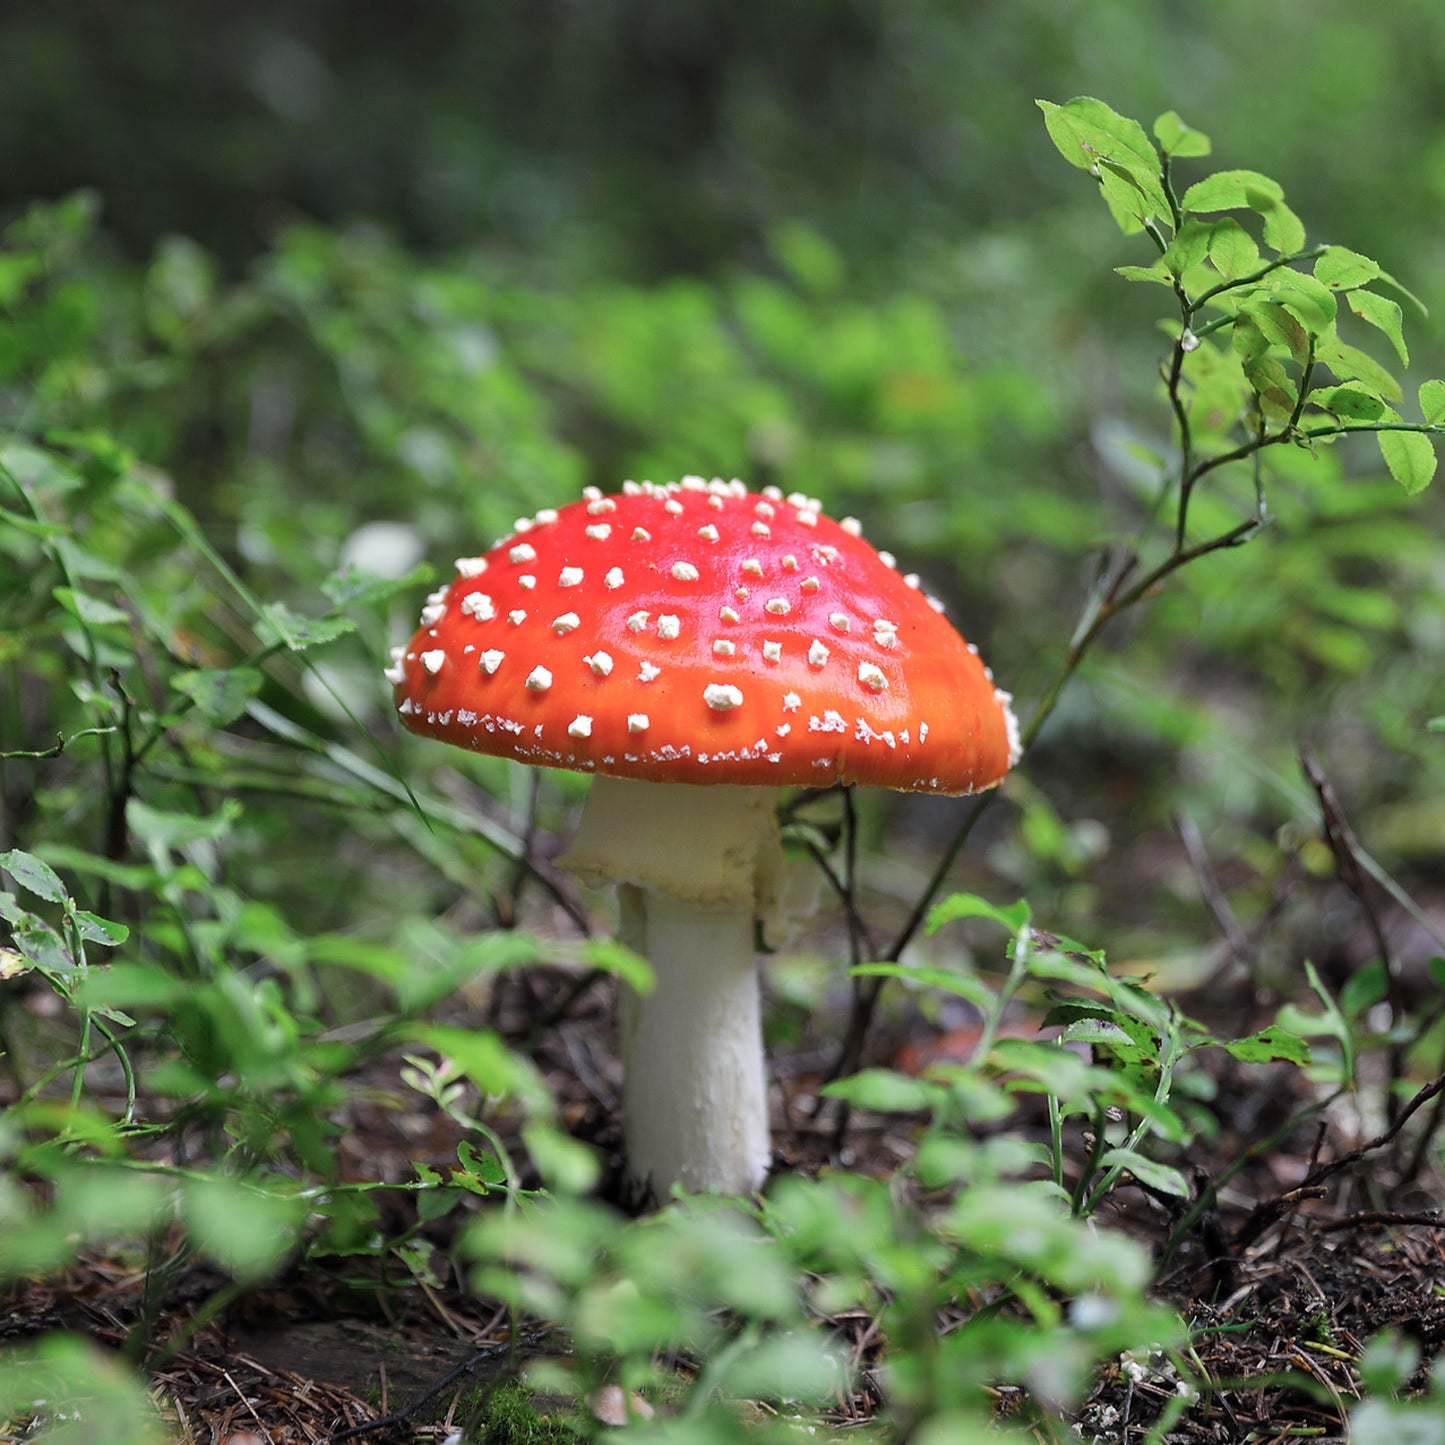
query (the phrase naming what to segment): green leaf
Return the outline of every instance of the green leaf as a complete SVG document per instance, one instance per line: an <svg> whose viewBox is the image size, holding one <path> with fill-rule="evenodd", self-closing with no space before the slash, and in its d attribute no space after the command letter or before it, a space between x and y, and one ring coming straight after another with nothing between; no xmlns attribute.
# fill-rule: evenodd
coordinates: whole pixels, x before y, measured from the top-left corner
<svg viewBox="0 0 1445 1445"><path fill-rule="evenodd" d="M1115 273L1128 280L1139 282L1150 282L1162 284L1167 286L1172 285L1173 277L1161 260L1148 267L1133 265L1118 266L1114 268Z"/></svg>
<svg viewBox="0 0 1445 1445"><path fill-rule="evenodd" d="M1173 237L1157 265L1162 265L1173 275L1182 276L1207 259L1214 230L1214 223L1207 224L1192 218L1185 221Z"/></svg>
<svg viewBox="0 0 1445 1445"><path fill-rule="evenodd" d="M1201 213L1245 209L1260 211L1282 202L1284 193L1280 185L1262 174L1248 170L1226 170L1206 177L1189 188L1180 200L1183 211Z"/></svg>
<svg viewBox="0 0 1445 1445"><path fill-rule="evenodd" d="M1313 270L1314 278L1324 285L1336 291L1353 290L1381 276L1380 267L1372 260L1345 247L1330 245L1316 261Z"/></svg>
<svg viewBox="0 0 1445 1445"><path fill-rule="evenodd" d="M242 716L248 703L259 691L264 682L264 675L258 670L246 667L238 667L227 670L205 670L182 672L173 680L179 691L190 697L206 721L217 727L228 726Z"/></svg>
<svg viewBox="0 0 1445 1445"><path fill-rule="evenodd" d="M551 1096L531 1062L510 1049L497 1033L489 1029L468 1029L439 1025L417 1025L406 1036L433 1049L440 1055L448 1059L486 1095L514 1096L535 1108L546 1109L551 1105Z"/></svg>
<svg viewBox="0 0 1445 1445"><path fill-rule="evenodd" d="M269 641L279 641L292 651L300 651L330 642L355 630L355 625L348 618L333 615L316 618L310 618L297 613L283 603L277 602L264 606L258 632Z"/></svg>
<svg viewBox="0 0 1445 1445"><path fill-rule="evenodd" d="M1381 269L1378 279L1400 293L1415 307L1422 317L1428 317L1429 311L1423 301L1388 272Z"/></svg>
<svg viewBox="0 0 1445 1445"><path fill-rule="evenodd" d="M852 1106L880 1113L909 1113L931 1110L942 1098L939 1087L935 1084L887 1069L871 1068L826 1085L818 1091L824 1096L838 1098Z"/></svg>
<svg viewBox="0 0 1445 1445"><path fill-rule="evenodd" d="M641 995L649 995L655 989L655 978L651 965L637 953L616 940L608 939L595 939L587 942L582 952L589 967L611 973Z"/></svg>
<svg viewBox="0 0 1445 1445"><path fill-rule="evenodd" d="M1107 1150L1101 1157L1099 1163L1104 1167L1120 1166L1126 1169L1142 1183L1157 1191L1182 1198L1189 1198L1190 1188L1180 1171L1147 1158L1136 1151L1120 1147Z"/></svg>
<svg viewBox="0 0 1445 1445"><path fill-rule="evenodd" d="M159 810L132 796L127 805L126 814L127 822L138 838L151 850L168 852L202 841L213 841L227 836L242 814L242 806L236 799L226 799L213 814L197 815Z"/></svg>
<svg viewBox="0 0 1445 1445"><path fill-rule="evenodd" d="M1424 421L1432 425L1445 420L1445 381L1431 379L1421 384L1418 391L1419 403Z"/></svg>
<svg viewBox="0 0 1445 1445"><path fill-rule="evenodd" d="M1234 281L1252 273L1260 267L1261 258L1257 243L1234 218L1225 218L1211 225L1207 256L1225 281Z"/></svg>
<svg viewBox="0 0 1445 1445"><path fill-rule="evenodd" d="M432 579L434 572L430 565L423 563L414 568L407 576L399 578L387 577L348 564L338 569L319 585L324 596L337 607L361 605L374 605L400 594L409 594L418 590Z"/></svg>
<svg viewBox="0 0 1445 1445"><path fill-rule="evenodd" d="M124 610L81 591L67 587L55 587L52 593L61 606L86 625L98 626L130 624L131 616Z"/></svg>
<svg viewBox="0 0 1445 1445"><path fill-rule="evenodd" d="M1208 136L1188 126L1174 110L1168 110L1154 121L1153 132L1161 150L1167 157L1197 158L1209 155L1212 149Z"/></svg>
<svg viewBox="0 0 1445 1445"><path fill-rule="evenodd" d="M259 1279L276 1266L286 1256L307 1213L302 1201L223 1177L186 1179L182 1192L183 1213L187 1231L198 1250L243 1279Z"/></svg>
<svg viewBox="0 0 1445 1445"><path fill-rule="evenodd" d="M1245 1062L1287 1062L1299 1065L1309 1064L1311 1058L1310 1049L1304 1039L1276 1025L1272 1025L1259 1033L1232 1041L1220 1041L1222 1047L1235 1058Z"/></svg>
<svg viewBox="0 0 1445 1445"><path fill-rule="evenodd" d="M1264 241L1281 255L1291 255L1303 249L1306 239L1305 228L1294 212L1280 200L1269 204L1256 207L1264 217Z"/></svg>
<svg viewBox="0 0 1445 1445"><path fill-rule="evenodd" d="M547 1188L554 1194L584 1195L595 1188L601 1171L599 1159L593 1149L547 1121L538 1119L523 1124L522 1136L530 1157ZM499 1178L489 1181L499 1186L506 1184L506 1174L498 1167Z"/></svg>
<svg viewBox="0 0 1445 1445"><path fill-rule="evenodd" d="M1081 96L1061 106L1044 100L1036 102L1044 115L1046 127L1058 150L1070 163L1097 176L1107 203L1121 229L1128 233L1139 231L1146 220L1172 214L1161 182L1159 156L1142 127L1096 99Z"/></svg>
<svg viewBox="0 0 1445 1445"><path fill-rule="evenodd" d="M1339 385L1315 388L1308 394L1309 403L1342 419L1367 422L1396 419L1397 415L1379 396L1358 381Z"/></svg>
<svg viewBox="0 0 1445 1445"><path fill-rule="evenodd" d="M1395 403L1403 399L1400 384L1388 371L1365 352L1339 340L1337 334L1321 339L1316 348L1316 360L1327 366L1340 383L1358 379L1388 402Z"/></svg>
<svg viewBox="0 0 1445 1445"><path fill-rule="evenodd" d="M1259 406L1266 415L1281 420L1286 420L1293 415L1298 401L1298 391L1285 365L1277 358L1265 355L1243 363L1243 368Z"/></svg>
<svg viewBox="0 0 1445 1445"><path fill-rule="evenodd" d="M972 975L935 967L889 963L868 963L849 969L849 977L886 977L899 979L927 987L936 988L967 1000L984 1012L996 1003L995 995L982 981Z"/></svg>
<svg viewBox="0 0 1445 1445"><path fill-rule="evenodd" d="M1433 478L1437 465L1437 457L1430 438L1417 432L1379 432L1377 437L1382 455L1391 474L1408 495L1414 495L1423 490Z"/></svg>
<svg viewBox="0 0 1445 1445"><path fill-rule="evenodd" d="M1348 1017L1357 1018L1386 997L1389 987L1389 974L1383 959L1375 958L1347 978L1340 991L1339 1004L1342 1012Z"/></svg>
<svg viewBox="0 0 1445 1445"><path fill-rule="evenodd" d="M49 902L62 903L68 898L67 892L60 878L48 864L32 854L18 850L12 850L0 855L0 867L9 873L19 886Z"/></svg>
<svg viewBox="0 0 1445 1445"><path fill-rule="evenodd" d="M947 923L962 918L985 918L1000 924L1012 933L1017 934L1028 925L1031 915L1027 900L1021 900L1008 907L1001 908L975 895L967 894L955 894L945 899L933 908L927 921L926 932L931 935Z"/></svg>
<svg viewBox="0 0 1445 1445"><path fill-rule="evenodd" d="M1390 340L1402 365L1409 366L1409 357L1403 334L1403 317L1401 307L1393 300L1363 289L1356 289L1348 292L1347 303L1353 314L1382 331Z"/></svg>
<svg viewBox="0 0 1445 1445"><path fill-rule="evenodd" d="M462 1140L457 1147L458 1159L463 1169L486 1185L502 1185L506 1183L506 1171L494 1154L480 1150L470 1141Z"/></svg>
<svg viewBox="0 0 1445 1445"><path fill-rule="evenodd" d="M1270 345L1284 347L1295 361L1303 365L1310 355L1312 338L1307 330L1295 315L1275 301L1251 293L1250 299L1241 305L1235 331L1238 335L1241 322L1250 320ZM1244 354L1251 359L1257 359L1257 347L1251 342Z"/></svg>
<svg viewBox="0 0 1445 1445"><path fill-rule="evenodd" d="M1313 336L1318 337L1326 333L1336 320L1338 306L1335 294L1312 277L1288 268L1281 268L1270 275L1266 284L1275 301L1290 310Z"/></svg>
<svg viewBox="0 0 1445 1445"><path fill-rule="evenodd" d="M129 928L124 924L105 919L89 911L76 909L72 915L82 938L87 942L113 947L123 944L129 937Z"/></svg>

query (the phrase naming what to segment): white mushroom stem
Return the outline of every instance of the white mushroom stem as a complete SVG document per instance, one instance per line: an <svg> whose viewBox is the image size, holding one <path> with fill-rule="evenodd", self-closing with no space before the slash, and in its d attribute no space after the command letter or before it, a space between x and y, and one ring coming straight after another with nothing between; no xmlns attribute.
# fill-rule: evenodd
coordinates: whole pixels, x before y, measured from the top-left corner
<svg viewBox="0 0 1445 1445"><path fill-rule="evenodd" d="M620 885L622 940L650 962L656 986L645 995L624 987L619 1014L624 1083L624 1130L628 1179L633 1187L662 1201L675 1183L690 1191L746 1192L762 1184L771 1155L754 933L755 919L772 911L781 858L771 789L724 785L657 784L601 777L595 779L575 842L564 862L591 882Z"/></svg>
<svg viewBox="0 0 1445 1445"><path fill-rule="evenodd" d="M623 941L652 962L656 986L646 997L625 986L619 1000L619 1034L624 1073L624 1126L629 1180L663 1199L673 1182L691 1193L715 1188L731 1194L755 1189L766 1177L771 1153L761 1029L759 980L753 950L753 918L738 911L700 905L625 884L620 890Z"/></svg>

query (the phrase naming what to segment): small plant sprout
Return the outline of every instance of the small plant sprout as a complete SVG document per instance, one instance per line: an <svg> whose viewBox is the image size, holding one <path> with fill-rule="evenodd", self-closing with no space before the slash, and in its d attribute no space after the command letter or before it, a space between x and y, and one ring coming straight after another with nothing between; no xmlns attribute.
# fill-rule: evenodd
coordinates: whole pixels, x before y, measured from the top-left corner
<svg viewBox="0 0 1445 1445"><path fill-rule="evenodd" d="M691 477L670 485L635 484L527 519L484 557L465 559L455 580L429 598L418 631L387 672L406 727L469 749L597 775L567 863L588 882L619 886L622 940L652 963L653 992L624 991L620 1014L628 1174L637 1192L662 1198L670 1188L746 1192L766 1177L771 1155L753 929L776 909L781 852L773 804L778 787L853 784L958 795L996 786L1020 752L1008 696L933 601L862 539L855 521L832 522L811 498Z"/></svg>

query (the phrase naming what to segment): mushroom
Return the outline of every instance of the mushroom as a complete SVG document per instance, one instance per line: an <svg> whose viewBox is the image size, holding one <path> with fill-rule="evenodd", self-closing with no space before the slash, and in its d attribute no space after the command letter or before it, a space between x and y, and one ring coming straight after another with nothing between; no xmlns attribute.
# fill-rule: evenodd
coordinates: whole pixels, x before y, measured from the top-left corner
<svg viewBox="0 0 1445 1445"><path fill-rule="evenodd" d="M456 578L429 597L418 631L386 670L402 721L411 730L480 752L597 774L566 863L589 883L619 886L621 938L651 963L656 987L646 995L624 988L619 1005L627 1175L637 1193L665 1197L670 1188L747 1192L765 1179L771 1155L753 925L775 905L781 856L774 806L778 787L861 784L958 795L996 786L1019 755L1019 736L1006 693L920 585L862 539L857 522L829 520L811 498L688 476L677 484L628 483L613 497L589 487L581 501L518 521L512 534L483 555L458 560Z"/></svg>

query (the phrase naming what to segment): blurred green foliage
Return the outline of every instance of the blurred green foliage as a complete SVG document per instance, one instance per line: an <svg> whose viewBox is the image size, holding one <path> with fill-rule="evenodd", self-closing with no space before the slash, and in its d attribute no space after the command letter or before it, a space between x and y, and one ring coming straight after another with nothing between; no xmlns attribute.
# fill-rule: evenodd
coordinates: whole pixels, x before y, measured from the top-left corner
<svg viewBox="0 0 1445 1445"><path fill-rule="evenodd" d="M0 267L0 1017L7 1108L0 1120L0 1283L60 1273L83 1247L143 1252L160 1301L193 1254L222 1278L191 1324L283 1267L438 1286L435 1239L448 1218L478 1288L567 1327L575 1368L540 1383L582 1395L608 1377L656 1391L679 1341L707 1359L676 1419L628 1435L727 1440L794 1433L787 1419L745 1430L715 1397L753 1393L806 1413L838 1386L838 1363L815 1321L858 1303L884 1320L891 1429L929 1439L978 1428L992 1381L1023 1380L1044 1408L1076 1402L1099 1362L1130 1346L1180 1342L1179 1322L1149 1301L1146 1251L1089 1218L1125 1174L1177 1196L1185 1151L1218 1132L1199 1052L1218 1043L1245 1065L1281 1058L1349 1087L1388 998L1398 1040L1419 1021L1340 893L1295 754L1306 743L1327 763L1365 847L1430 906L1445 842L1445 587L1438 494L1407 495L1367 439L1269 452L1269 528L1166 579L1085 660L961 870L979 892L1030 899L1021 913L956 896L940 916L1004 924L1009 948L948 931L856 976L896 984L885 1029L982 1014L993 1055L918 1078L875 1067L831 1087L833 1099L901 1121L918 1152L895 1180L789 1178L760 1206L682 1205L635 1226L597 1202L598 1156L566 1130L531 1047L503 1036L485 1001L525 968L627 972L637 961L586 938L528 839L563 828L580 786L399 737L378 668L435 572L583 485L702 471L814 493L927 576L1027 710L1051 685L1100 576L1167 554L1179 437L1163 380L1179 328L1155 329L1157 291L1110 273L1155 267L1145 236L1120 237L1088 171L1059 164L1032 98L1102 93L1130 114L1178 110L1212 132L1209 165L1176 133L1181 183L1246 164L1287 181L1290 212L1263 205L1249 244L1294 249L1291 223L1370 255L1437 308L1445 143L1437 102L1445 20L1432 0L1404 0L1385 17L1334 1L1257 5L835 3L526 5L14 4L0 20L6 232ZM1297 327L1327 346L1329 325L1308 286L1225 314L1249 344L1191 351L1198 437L1220 445L1249 407L1278 424L1306 389ZM1206 853L1262 982L1295 994L1277 1030L1218 1037L1074 945L1039 946L1027 923L1102 942L1134 971L1197 979L1221 957L1186 823ZM948 802L865 806L859 887L881 934L913 903L958 814ZM37 1409L32 1371L144 1439L136 1381L63 1337L0 1361L0 1415ZM447 1144L387 1179L344 1168L337 1141L371 1097L445 1124ZM793 1038L840 1007L842 964L776 961ZM1253 474L1224 469L1191 495L1190 528L1221 536L1258 505ZM996 1034L1020 998L1107 1055L1108 1067ZM1398 365L1394 311L1365 301L1354 381ZM1393 969L1419 991L1433 947L1426 910ZM939 1311L990 1294L1010 1305L938 1338ZM1439 331L1410 315L1413 376L1440 370ZM1046 1144L1006 1130L1032 1096L1048 1100ZM184 1342L134 1320L127 1358ZM1208 246L1193 262L1222 276L1236 251Z"/></svg>

